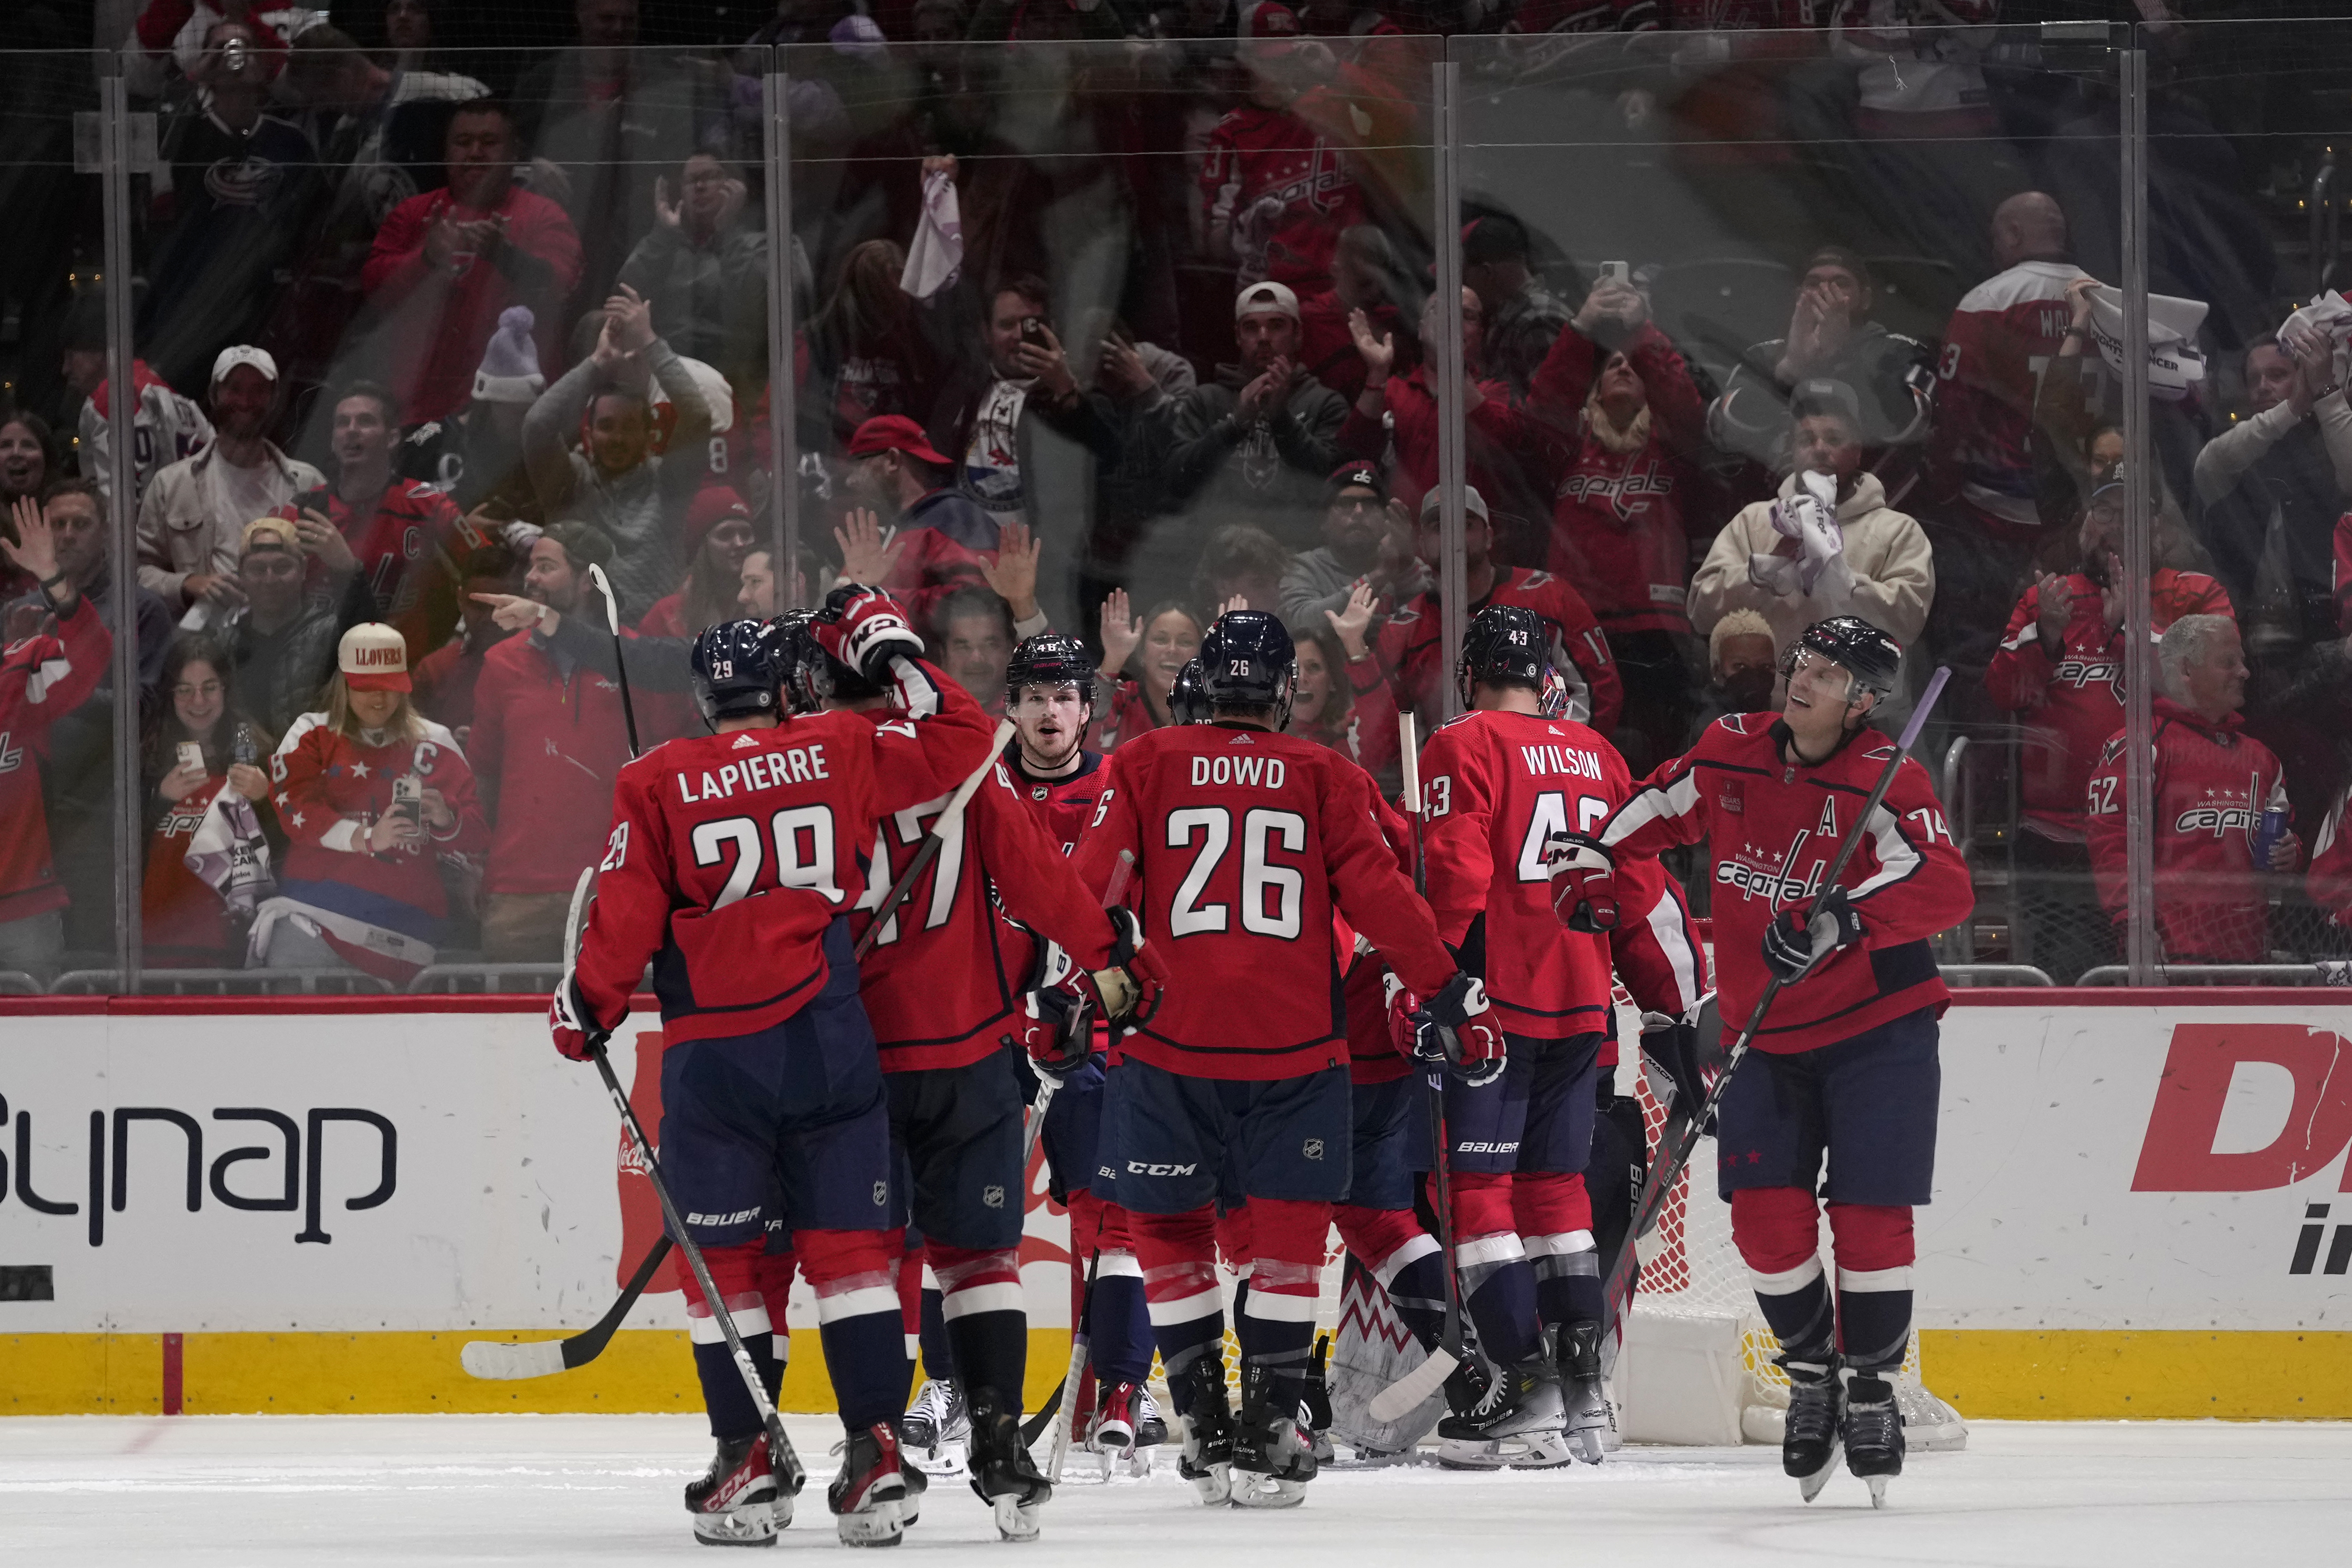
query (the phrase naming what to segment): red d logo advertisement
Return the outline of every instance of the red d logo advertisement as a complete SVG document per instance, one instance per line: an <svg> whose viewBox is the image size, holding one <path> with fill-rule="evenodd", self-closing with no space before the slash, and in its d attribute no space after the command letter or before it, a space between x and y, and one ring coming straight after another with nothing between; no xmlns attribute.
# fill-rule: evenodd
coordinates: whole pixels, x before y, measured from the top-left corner
<svg viewBox="0 0 2352 1568"><path fill-rule="evenodd" d="M2175 1027L2132 1184L2134 1192L2255 1192L2286 1187L2328 1168L2352 1145L2352 1043L2337 1033L2295 1024L2179 1023ZM2263 1063L2284 1068L2293 1082L2292 1107L2266 1147L2217 1153L2215 1147L2232 1079L2241 1063ZM2339 1189L2352 1193L2352 1171Z"/></svg>

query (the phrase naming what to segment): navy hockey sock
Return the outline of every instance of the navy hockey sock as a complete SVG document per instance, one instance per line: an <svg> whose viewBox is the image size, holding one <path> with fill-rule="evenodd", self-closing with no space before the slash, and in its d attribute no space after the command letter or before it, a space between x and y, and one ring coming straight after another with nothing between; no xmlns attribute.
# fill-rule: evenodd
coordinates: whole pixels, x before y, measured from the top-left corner
<svg viewBox="0 0 2352 1568"><path fill-rule="evenodd" d="M995 1409L1019 1411L1023 1402L1028 1332L1016 1250L990 1251L945 1247L933 1244L934 1268L942 1286L942 1326L967 1403L978 1403L981 1391L992 1391ZM929 1364L929 1324L927 1321L925 1354Z"/></svg>
<svg viewBox="0 0 2352 1568"><path fill-rule="evenodd" d="M1382 1282L1399 1319L1424 1347L1433 1348L1443 1335L1445 1313L1443 1258L1433 1238L1422 1237L1428 1245L1419 1255L1397 1266Z"/></svg>
<svg viewBox="0 0 2352 1568"><path fill-rule="evenodd" d="M958 1375L954 1341L948 1330L942 1310L943 1293L936 1282L932 1268L927 1263L924 1268L925 1281L920 1292L919 1322L919 1345L924 1373L929 1378L950 1381Z"/></svg>
<svg viewBox="0 0 2352 1568"><path fill-rule="evenodd" d="M698 1341L691 1346L714 1437L723 1441L740 1440L761 1433L762 1421L723 1338L709 1342ZM739 1322L738 1330L772 1401L781 1386L783 1363L773 1354L771 1333L746 1331Z"/></svg>
<svg viewBox="0 0 2352 1568"><path fill-rule="evenodd" d="M1904 1362L1910 1336L1913 1305L1910 1265L1874 1271L1838 1269L1837 1313L1845 1362L1858 1373L1886 1376L1898 1370Z"/></svg>
<svg viewBox="0 0 2352 1568"><path fill-rule="evenodd" d="M895 1421L903 1412L910 1378L894 1294L887 1310L862 1312L820 1322L820 1338L845 1426L853 1432L878 1423Z"/></svg>
<svg viewBox="0 0 2352 1568"><path fill-rule="evenodd" d="M1509 1366L1532 1355L1537 1349L1538 1321L1535 1278L1517 1233L1507 1232L1457 1242L1456 1256L1465 1309L1477 1329L1482 1348L1497 1365Z"/></svg>
<svg viewBox="0 0 2352 1568"><path fill-rule="evenodd" d="M1767 1273L1750 1268L1750 1279L1759 1310L1790 1360L1826 1365L1834 1351L1834 1325L1831 1295L1819 1257L1812 1257L1780 1273ZM1907 1320L1908 1295L1905 1299Z"/></svg>
<svg viewBox="0 0 2352 1568"><path fill-rule="evenodd" d="M1140 1268L1129 1253L1104 1253L1097 1263L1091 1312L1090 1360L1098 1382L1142 1384L1148 1378L1152 1356L1153 1333Z"/></svg>
<svg viewBox="0 0 2352 1568"><path fill-rule="evenodd" d="M1316 1267L1261 1257L1255 1260L1252 1277L1254 1287L1236 1316L1235 1327L1247 1385L1248 1368L1263 1367L1272 1379L1268 1391L1277 1411L1287 1414L1303 1397L1314 1338L1318 1279Z"/></svg>
<svg viewBox="0 0 2352 1568"><path fill-rule="evenodd" d="M1579 1230L1561 1234L1528 1237L1525 1243L1536 1280L1538 1313L1546 1328L1580 1321L1599 1321L1602 1317L1602 1289L1599 1273L1600 1259L1591 1231Z"/></svg>

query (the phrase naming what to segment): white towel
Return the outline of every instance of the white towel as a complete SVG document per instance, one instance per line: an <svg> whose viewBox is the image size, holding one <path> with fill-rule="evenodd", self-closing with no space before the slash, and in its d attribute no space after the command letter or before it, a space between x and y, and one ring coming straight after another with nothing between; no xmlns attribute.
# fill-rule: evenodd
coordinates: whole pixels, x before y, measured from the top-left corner
<svg viewBox="0 0 2352 1568"><path fill-rule="evenodd" d="M901 291L918 300L928 300L956 280L964 260L959 199L952 177L943 170L931 170L923 175L922 209L900 281Z"/></svg>

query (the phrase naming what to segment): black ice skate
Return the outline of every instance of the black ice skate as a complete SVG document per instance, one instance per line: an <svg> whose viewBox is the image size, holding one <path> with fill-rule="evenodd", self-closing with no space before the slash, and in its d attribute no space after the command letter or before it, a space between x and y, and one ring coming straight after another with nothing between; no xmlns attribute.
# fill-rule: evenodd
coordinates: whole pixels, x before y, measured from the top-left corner
<svg viewBox="0 0 2352 1568"><path fill-rule="evenodd" d="M970 1437L970 1421L962 1392L953 1379L928 1379L899 1423L902 1447L910 1463L927 1472L951 1475L962 1468L964 1457L961 1451Z"/></svg>
<svg viewBox="0 0 2352 1568"><path fill-rule="evenodd" d="M684 1498L698 1543L719 1546L770 1546L792 1519L793 1499L772 1470L770 1447L765 1434L720 1443L706 1475L685 1487Z"/></svg>
<svg viewBox="0 0 2352 1568"><path fill-rule="evenodd" d="M1318 1465L1333 1462L1335 1455L1329 1433L1334 1418L1328 1394L1328 1358L1331 1342L1328 1336L1318 1336L1306 1379L1299 1416L1300 1423L1311 1435L1313 1455Z"/></svg>
<svg viewBox="0 0 2352 1568"><path fill-rule="evenodd" d="M1842 1416L1843 1393L1833 1359L1830 1363L1794 1361L1785 1353L1777 1360L1790 1378L1790 1396L1782 1441L1783 1472L1800 1481L1803 1500L1809 1503L1821 1492L1838 1463Z"/></svg>
<svg viewBox="0 0 2352 1568"><path fill-rule="evenodd" d="M1179 1471L1193 1487L1204 1504L1219 1507L1230 1500L1235 1424L1225 1384L1222 1345L1212 1344L1195 1360L1187 1373L1188 1397L1183 1401L1185 1429Z"/></svg>
<svg viewBox="0 0 2352 1568"><path fill-rule="evenodd" d="M1558 1349L1562 1370L1568 1440L1577 1458L1589 1464L1601 1464L1608 1439L1615 1431L1613 1411L1604 1389L1601 1368L1601 1323L1588 1320L1562 1324Z"/></svg>
<svg viewBox="0 0 2352 1568"><path fill-rule="evenodd" d="M1018 1414L999 1407L992 1389L976 1391L970 1412L969 1461L972 1490L991 1506L1002 1538L1013 1542L1034 1542L1040 1533L1037 1510L1052 1497L1052 1486L1038 1470L1021 1436Z"/></svg>
<svg viewBox="0 0 2352 1568"><path fill-rule="evenodd" d="M1450 1415L1440 1422L1436 1432L1444 1443L1439 1455L1441 1465L1453 1468L1490 1468L1511 1464L1533 1462L1546 1435L1556 1437L1566 1430L1566 1410L1557 1366L1540 1346L1536 1352L1500 1372L1482 1401L1469 1414Z"/></svg>
<svg viewBox="0 0 2352 1568"><path fill-rule="evenodd" d="M828 1507L837 1517L838 1536L845 1545L861 1547L898 1545L915 1507L903 1468L898 1436L889 1423L881 1422L849 1433L844 1447L843 1468L827 1489Z"/></svg>
<svg viewBox="0 0 2352 1568"><path fill-rule="evenodd" d="M1311 1435L1275 1392L1275 1378L1263 1364L1249 1367L1245 1374L1242 1413L1232 1447L1230 1501L1236 1507L1278 1509L1294 1508L1303 1501L1306 1485L1318 1471Z"/></svg>
<svg viewBox="0 0 2352 1568"><path fill-rule="evenodd" d="M1868 1484L1874 1508L1885 1508L1886 1480L1901 1473L1906 1449L1904 1431L1893 1385L1883 1376L1852 1373L1844 1388L1843 1443L1845 1463L1850 1472Z"/></svg>

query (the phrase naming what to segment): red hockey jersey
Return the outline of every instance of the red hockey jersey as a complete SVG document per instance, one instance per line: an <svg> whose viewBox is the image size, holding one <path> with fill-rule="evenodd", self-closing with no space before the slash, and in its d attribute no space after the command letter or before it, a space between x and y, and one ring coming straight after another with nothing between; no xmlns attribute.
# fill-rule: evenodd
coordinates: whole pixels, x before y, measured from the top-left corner
<svg viewBox="0 0 2352 1568"><path fill-rule="evenodd" d="M1105 755L1094 751L1081 751L1078 769L1059 778L1046 779L1031 774L1023 764L1017 741L1007 747L1003 756L1017 794L1028 801L1048 836L1065 856L1071 856L1096 812L1098 798L1107 780Z"/></svg>
<svg viewBox="0 0 2352 1568"><path fill-rule="evenodd" d="M1327 281L1338 235L1344 228L1364 221L1363 195L1346 165L1342 151L1291 110L1246 102L1225 114L1210 132L1197 180L1205 226L1213 236L1234 237L1216 259L1239 261L1244 276L1320 287ZM1270 216L1260 216L1255 209L1262 201L1273 204Z"/></svg>
<svg viewBox="0 0 2352 1568"><path fill-rule="evenodd" d="M2280 763L2264 744L2242 732L2242 717L2232 713L2215 725L2165 697L2154 700L2152 829L2157 924L2165 962L2260 963L2268 953L2268 888L2252 853L2263 810L2288 806ZM2102 906L2119 922L2127 913L2126 737L2118 731L2104 745L2088 782L2086 829L2095 879Z"/></svg>
<svg viewBox="0 0 2352 1568"><path fill-rule="evenodd" d="M142 943L150 963L196 962L206 967L233 967L242 952L232 953L233 932L222 896L187 868L184 858L214 800L226 785L226 774L215 773L176 803L168 804L152 820L141 892Z"/></svg>
<svg viewBox="0 0 2352 1568"><path fill-rule="evenodd" d="M867 889L865 857L881 818L953 790L989 752L993 726L973 700L929 665L916 712L896 712L882 722L848 710L802 716L777 726L669 741L621 770L594 906L576 967L579 988L594 1022L616 1024L650 959L667 1039L731 1037L762 1031L792 1016L817 994L828 973L821 944L832 921L847 915Z"/></svg>
<svg viewBox="0 0 2352 1568"><path fill-rule="evenodd" d="M1464 954L1464 966L1481 976L1507 1032L1537 1038L1562 1038L1607 1029L1612 1008L1611 938L1567 931L1554 913L1543 845L1554 831L1594 832L1632 793L1631 773L1612 745L1586 725L1517 712L1474 710L1447 723L1433 735L1420 759L1425 800L1429 898L1442 937ZM1687 931L1654 858L1626 858L1617 879L1624 922L1648 934L1658 905L1670 906L1658 934L1675 941ZM1695 948L1681 967L1696 975Z"/></svg>
<svg viewBox="0 0 2352 1568"><path fill-rule="evenodd" d="M1114 1047L1113 1062L1130 1057L1190 1077L1265 1080L1308 1074L1348 1060L1340 978L1347 956L1335 946L1333 908L1371 942L1411 988L1428 995L1455 972L1428 912L1381 835L1371 779L1336 753L1300 739L1232 723L1169 727L1132 739L1113 754L1097 817L1078 847L1078 872L1091 889L1107 887L1122 848L1136 855L1138 880L1128 896L1171 975L1150 1023Z"/></svg>
<svg viewBox="0 0 2352 1568"><path fill-rule="evenodd" d="M473 694L474 719L467 747L469 760L485 784L494 788L498 808L483 889L493 894L569 893L582 868L600 858L604 838L595 829L609 823L614 778L629 759L626 725L615 680L583 666L565 667L536 635L524 634L497 643L485 656Z"/></svg>
<svg viewBox="0 0 2352 1568"><path fill-rule="evenodd" d="M1573 327L1561 331L1529 386L1528 410L1535 423L1550 433L1558 452L1549 566L1575 586L1610 632L1691 630L1686 604L1692 565L1685 512L1698 506L1699 476L1688 458L1701 447L1706 406L1682 357L1664 333L1646 322L1623 346L1647 393L1646 431L1638 420L1625 440L1605 441L1586 417L1588 396L1608 353Z"/></svg>
<svg viewBox="0 0 2352 1568"><path fill-rule="evenodd" d="M2123 721L2125 645L2122 629L2106 625L2099 589L2087 576L2071 575L2070 617L2055 658L2042 645L2038 627L2041 605L2039 586L2029 586L2014 611L1986 677L1987 690L2000 709L2029 715L2020 728L2022 748L2021 795L2025 818L2051 839L2082 843L2085 786L2104 744ZM2175 619L2191 614L2233 616L2227 594L2210 575L2165 568L2155 572L2151 584L2151 632L2158 637Z"/></svg>
<svg viewBox="0 0 2352 1568"><path fill-rule="evenodd" d="M1350 1081L1356 1085L1391 1082L1413 1070L1415 1063L1400 1049L1389 1026L1386 978L1390 969L1376 948L1335 910L1333 932L1344 972L1343 994ZM1401 874L1410 879L1412 869L1412 841L1410 823L1396 808L1376 795L1373 812L1384 844L1396 861Z"/></svg>
<svg viewBox="0 0 2352 1568"><path fill-rule="evenodd" d="M1937 369L1939 379L1934 455L1943 482L1977 522L1997 537L2032 540L2041 535L2031 440L2033 408L2042 371L2062 342L2072 319L2064 288L2085 273L2071 263L2029 259L1989 279L1964 295L1948 323Z"/></svg>
<svg viewBox="0 0 2352 1568"><path fill-rule="evenodd" d="M2352 788L2337 796L2315 837L2305 889L2312 901L2327 910L2338 927L2352 928Z"/></svg>
<svg viewBox="0 0 2352 1568"><path fill-rule="evenodd" d="M1465 620L1490 604L1518 605L1534 611L1549 628L1552 663L1570 690L1567 716L1606 734L1615 727L1622 703L1622 687L1605 636L1581 595L1570 584L1549 573L1499 566L1488 596L1469 605ZM1434 590L1418 596L1384 624L1378 639L1378 673L1389 679L1397 703L1411 705L1426 726L1433 724L1444 683L1453 681L1454 672L1444 664L1442 611ZM1349 671L1359 693L1371 685L1373 672L1351 664Z"/></svg>
<svg viewBox="0 0 2352 1568"><path fill-rule="evenodd" d="M1022 993L1029 987L1041 938L1059 943L1082 969L1099 969L1108 962L1113 933L1108 919L1015 787L1001 760L971 799L962 821L942 837L940 847L861 963L861 994L887 1072L963 1067L998 1049ZM865 891L851 915L851 935L862 940L882 899L906 869L949 801L946 794L892 813L878 825Z"/></svg>
<svg viewBox="0 0 2352 1568"><path fill-rule="evenodd" d="M343 535L373 594L382 620L404 633L412 667L449 637L460 619L457 595L464 562L483 541L462 519L446 495L419 482L395 478L364 515L331 491L325 499L324 513ZM324 591L324 574L313 564L313 587ZM297 515L298 505L288 505L277 514L290 520Z"/></svg>
<svg viewBox="0 0 2352 1568"><path fill-rule="evenodd" d="M71 900L54 874L37 759L46 753L51 724L88 699L108 669L112 640L94 608L78 595L68 615L58 617L57 632L28 637L0 651L0 922L18 921L67 906Z"/></svg>
<svg viewBox="0 0 2352 1568"><path fill-rule="evenodd" d="M1736 1027L1750 1016L1769 979L1760 951L1765 928L1780 910L1806 905L1821 889L1831 861L1892 752L1893 742L1874 730L1858 731L1817 767L1785 761L1786 728L1773 713L1727 715L1706 730L1691 751L1654 770L1598 834L1624 867L1628 860L1706 837L1713 855L1715 959L1727 1026ZM1906 757L1841 878L1864 929L1861 942L1831 956L1800 984L1782 988L1753 1044L1759 1049L1787 1054L1836 1043L1921 1007L1942 1007L1949 999L1927 939L1968 917L1974 905L1969 875L1923 767Z"/></svg>

